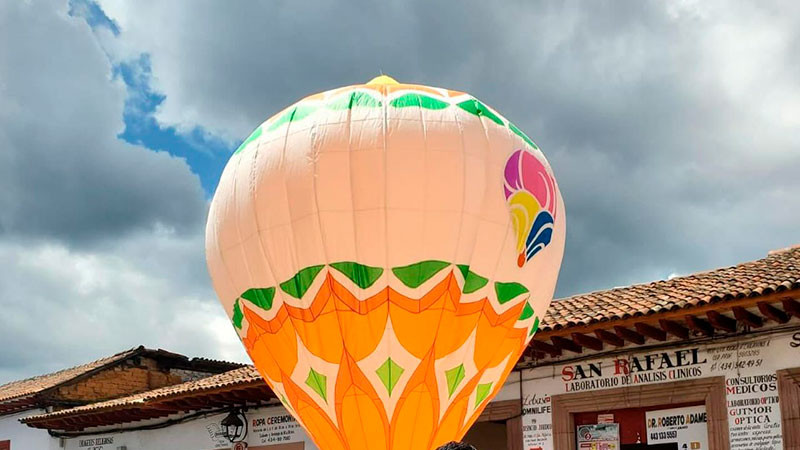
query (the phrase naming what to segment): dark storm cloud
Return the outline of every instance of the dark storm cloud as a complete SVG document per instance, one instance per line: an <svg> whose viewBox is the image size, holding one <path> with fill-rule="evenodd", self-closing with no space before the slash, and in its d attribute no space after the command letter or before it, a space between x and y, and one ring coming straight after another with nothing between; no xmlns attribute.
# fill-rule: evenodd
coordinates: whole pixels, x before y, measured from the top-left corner
<svg viewBox="0 0 800 450"><path fill-rule="evenodd" d="M160 124L188 131L199 128L236 142L267 117L306 94L367 80L382 71L400 80L466 90L501 111L536 140L553 166L568 209L567 245L558 296L643 281L756 259L771 249L800 242L800 132L800 13L797 2L634 1L576 2L282 1L264 2L136 1L100 0L100 5L116 26L89 29L83 19L68 16L66 2L0 2L0 268L0 341L25 344L0 347L0 382L80 362L140 344L220 358L243 358L241 348L210 288L203 261L204 194L183 160L120 142L126 86L110 77L112 64L148 56L152 71L151 87L166 97L155 113Z"/></svg>
<svg viewBox="0 0 800 450"><path fill-rule="evenodd" d="M183 160L125 143L115 137L123 128L122 117L126 91L121 81L112 79L110 62L83 19L68 16L66 2L0 2L0 269L0 383L75 365L142 344L190 354L243 360L243 352L208 282L203 251L203 230L206 202L198 179Z"/></svg>
<svg viewBox="0 0 800 450"><path fill-rule="evenodd" d="M381 70L401 80L465 89L503 112L539 142L556 172L568 210L567 248L558 293L562 295L659 278L762 257L770 249L800 242L800 213L796 206L800 185L793 173L799 165L800 87L795 75L800 56L798 6L789 2L743 2L734 6L709 2L491 2L314 2L278 2L256 6L205 4L188 9L179 3L149 2L144 6L128 9L104 2L108 13L121 25L123 41L151 55L158 88L168 97L158 114L163 123L190 127L198 124L223 135L241 137L270 114L308 93L366 80Z"/></svg>
<svg viewBox="0 0 800 450"><path fill-rule="evenodd" d="M6 239L14 237L48 237L72 244L117 237L127 232L159 226L196 230L203 219L204 201L196 179L184 161L121 142L115 137L123 128L121 112L126 90L120 81L111 81L111 66L83 20L56 13L53 9L65 10L66 5L37 3L11 2L4 5L0 14L0 31L3 43L0 55L0 149L0 231Z"/></svg>

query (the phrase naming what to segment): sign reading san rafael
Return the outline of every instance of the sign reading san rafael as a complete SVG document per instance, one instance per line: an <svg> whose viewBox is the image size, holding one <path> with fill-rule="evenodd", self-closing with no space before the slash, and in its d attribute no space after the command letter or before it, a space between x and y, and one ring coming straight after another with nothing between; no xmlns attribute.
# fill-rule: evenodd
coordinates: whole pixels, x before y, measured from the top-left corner
<svg viewBox="0 0 800 450"><path fill-rule="evenodd" d="M697 377L702 375L702 370L699 366L707 362L707 358L699 356L699 348L692 348L671 351L651 353L643 355L632 355L625 359L619 358L613 359L610 365L603 366L603 361L563 366L561 373L561 378L565 383L566 392L606 388L630 384L647 383Z"/></svg>

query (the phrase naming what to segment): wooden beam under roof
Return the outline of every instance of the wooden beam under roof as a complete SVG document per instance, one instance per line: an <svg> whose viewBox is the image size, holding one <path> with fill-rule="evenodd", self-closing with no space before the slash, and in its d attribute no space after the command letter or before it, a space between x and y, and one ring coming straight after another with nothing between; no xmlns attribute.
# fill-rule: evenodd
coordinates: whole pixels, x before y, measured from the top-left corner
<svg viewBox="0 0 800 450"><path fill-rule="evenodd" d="M714 329L709 322L701 318L691 315L685 316L685 320L690 330L700 333L710 337L714 335Z"/></svg>
<svg viewBox="0 0 800 450"><path fill-rule="evenodd" d="M689 330L685 327L677 322L672 320L662 319L659 320L659 324L664 331L684 340L689 338Z"/></svg>
<svg viewBox="0 0 800 450"><path fill-rule="evenodd" d="M615 334L603 329L595 329L595 335L604 342L617 347L621 347L624 346L624 340Z"/></svg>
<svg viewBox="0 0 800 450"><path fill-rule="evenodd" d="M534 338L531 342L530 346L536 351L544 352L549 354L552 356L561 356L561 349L555 346L550 344L543 341L538 340Z"/></svg>
<svg viewBox="0 0 800 450"><path fill-rule="evenodd" d="M541 360L545 359L550 355L544 352L533 350L529 348L526 352L526 356L527 356L536 360Z"/></svg>
<svg viewBox="0 0 800 450"><path fill-rule="evenodd" d="M574 340L564 338L559 336L552 336L551 340L554 346L560 349L570 351L574 353L582 353L582 347L573 341Z"/></svg>
<svg viewBox="0 0 800 450"><path fill-rule="evenodd" d="M759 316L750 312L746 309L742 307L733 307L732 310L734 315L737 320L753 328L760 328L763 324L763 319Z"/></svg>
<svg viewBox="0 0 800 450"><path fill-rule="evenodd" d="M645 340L644 336L634 331L624 327L620 326L614 326L614 329L618 337L638 345L642 345Z"/></svg>
<svg viewBox="0 0 800 450"><path fill-rule="evenodd" d="M768 303L764 302L759 302L757 305L760 313L769 319L781 324L788 322L790 317L783 311L782 311Z"/></svg>
<svg viewBox="0 0 800 450"><path fill-rule="evenodd" d="M786 298L781 301L783 307L786 313L795 317L800 318L800 304L795 300L790 298Z"/></svg>
<svg viewBox="0 0 800 450"><path fill-rule="evenodd" d="M572 336L573 341L579 345L590 349L596 351L601 351L603 348L603 342L599 339L592 336L587 335L579 333L573 333Z"/></svg>
<svg viewBox="0 0 800 450"><path fill-rule="evenodd" d="M653 339L660 341L666 341L666 332L663 330L652 326L645 323L635 323L634 326L638 333Z"/></svg>
<svg viewBox="0 0 800 450"><path fill-rule="evenodd" d="M723 331L730 332L732 333L736 331L736 321L733 319L723 315L717 311L711 310L706 314L712 326L717 329Z"/></svg>

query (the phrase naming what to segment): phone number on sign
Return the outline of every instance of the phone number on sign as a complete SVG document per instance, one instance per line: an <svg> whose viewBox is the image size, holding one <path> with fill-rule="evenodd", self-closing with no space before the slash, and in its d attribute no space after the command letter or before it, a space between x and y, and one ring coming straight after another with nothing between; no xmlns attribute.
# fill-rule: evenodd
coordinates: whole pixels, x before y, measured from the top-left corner
<svg viewBox="0 0 800 450"><path fill-rule="evenodd" d="M668 439L677 439L677 431L663 431L661 432L651 432L649 439L652 441Z"/></svg>

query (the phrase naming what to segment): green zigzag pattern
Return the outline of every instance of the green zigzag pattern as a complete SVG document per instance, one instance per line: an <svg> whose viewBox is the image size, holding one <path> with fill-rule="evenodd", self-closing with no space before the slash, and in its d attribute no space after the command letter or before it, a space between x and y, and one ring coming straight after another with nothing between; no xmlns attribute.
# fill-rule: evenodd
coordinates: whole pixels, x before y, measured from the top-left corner
<svg viewBox="0 0 800 450"><path fill-rule="evenodd" d="M453 264L443 261L427 260L413 264L392 268L391 273L408 288L416 289L444 269L454 266L464 277L463 293L469 294L482 288L488 283L488 279L473 272L467 264ZM330 267L343 274L361 289L369 289L383 274L383 268L364 265L350 261L330 263ZM272 308L276 287L251 288L242 293L234 303L233 325L241 331L243 316L239 300L244 300L261 309L268 311ZM314 265L300 270L296 275L279 284L280 290L295 298L302 298L325 265ZM499 303L504 304L522 295L529 293L529 289L517 282L505 282L495 281L494 290ZM523 321L536 315L532 307L527 300L518 320ZM538 327L539 319L537 315L530 333L534 333Z"/></svg>
<svg viewBox="0 0 800 450"><path fill-rule="evenodd" d="M262 128L266 126L266 131L272 131L288 123L301 121L315 112L322 109L337 110L348 110L357 107L376 108L382 106L382 101L364 92L353 91L334 97L322 104L302 103L295 105L268 125L259 126L237 149L233 154L238 154L262 134ZM504 126L522 139L533 149L539 149L532 139L511 122L506 120L475 98L471 98L456 104L452 104L437 98L417 93L409 93L391 100L388 104L392 107L396 108L417 107L430 110L440 110L455 106L469 113L479 117L484 117L500 126Z"/></svg>

